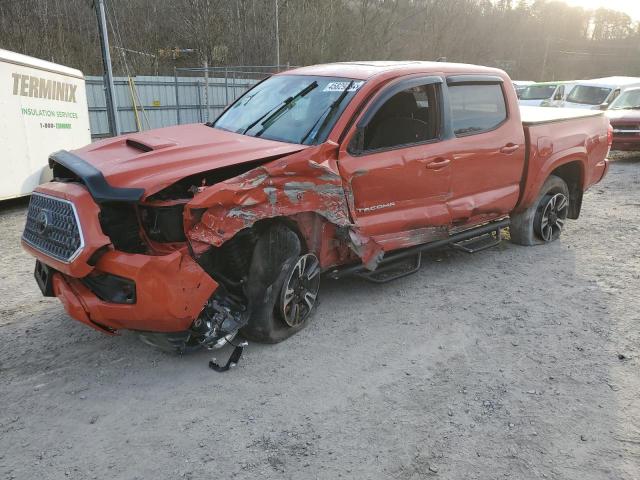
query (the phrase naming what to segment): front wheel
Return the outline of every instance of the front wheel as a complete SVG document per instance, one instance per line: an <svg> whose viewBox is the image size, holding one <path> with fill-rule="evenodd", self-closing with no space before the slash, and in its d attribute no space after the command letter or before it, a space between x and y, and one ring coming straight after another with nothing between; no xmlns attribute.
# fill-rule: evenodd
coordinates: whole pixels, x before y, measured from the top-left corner
<svg viewBox="0 0 640 480"><path fill-rule="evenodd" d="M248 324L243 328L242 333L248 339L265 343L277 343L289 337L306 326L316 306L320 284L320 265L317 257L312 253L304 253L300 239L294 231L282 224L274 224L261 233L255 246L250 267L246 291L249 303L250 315Z"/></svg>
<svg viewBox="0 0 640 480"><path fill-rule="evenodd" d="M294 328L306 321L309 316L315 307L320 285L320 266L318 258L312 253L308 253L299 257L297 261L293 266L282 287L280 301L278 307L278 312L281 317L288 326Z"/></svg>
<svg viewBox="0 0 640 480"><path fill-rule="evenodd" d="M558 239L563 231L569 211L570 197L568 186L562 178L551 175L542 186L539 196L528 209L523 212L511 215L510 236L512 242L528 246L549 243Z"/></svg>

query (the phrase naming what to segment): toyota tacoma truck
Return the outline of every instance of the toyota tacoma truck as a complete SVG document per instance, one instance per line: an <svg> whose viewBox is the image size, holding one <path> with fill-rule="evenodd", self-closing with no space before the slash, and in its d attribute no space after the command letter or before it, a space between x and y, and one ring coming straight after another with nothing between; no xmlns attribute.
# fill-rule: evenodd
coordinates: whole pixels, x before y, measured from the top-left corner
<svg viewBox="0 0 640 480"><path fill-rule="evenodd" d="M568 220L579 218L584 191L604 178L613 133L603 112L520 107L509 77L501 70L471 65L424 62L354 62L309 66L274 75L251 88L211 123L176 126L110 138L73 151L59 151L50 155L53 180L37 188L31 198L21 244L36 258L35 278L44 295L58 297L71 317L109 335L125 329L139 332L148 343L176 350L222 346L239 332L247 338L264 342L279 342L306 326L317 303L321 279L356 275L380 283L418 270L423 252L450 247L473 253L496 244L509 225L511 241L525 246L557 241Z"/></svg>

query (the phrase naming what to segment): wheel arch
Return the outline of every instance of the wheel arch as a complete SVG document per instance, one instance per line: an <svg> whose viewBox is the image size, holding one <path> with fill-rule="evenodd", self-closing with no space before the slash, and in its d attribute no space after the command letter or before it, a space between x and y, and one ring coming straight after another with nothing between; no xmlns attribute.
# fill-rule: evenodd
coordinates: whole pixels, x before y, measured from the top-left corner
<svg viewBox="0 0 640 480"><path fill-rule="evenodd" d="M585 176L584 164L579 160L570 160L557 167L549 174L561 178L567 185L569 189L569 209L568 218L575 219L579 217L582 205Z"/></svg>
<svg viewBox="0 0 640 480"><path fill-rule="evenodd" d="M258 220L248 228L252 229L258 233L265 230L271 226L279 224L285 226L296 234L300 242L303 251L308 252L309 248L308 245L309 243L307 238L303 234L299 224L295 219L289 216L280 215L282 216L277 216L265 218Z"/></svg>

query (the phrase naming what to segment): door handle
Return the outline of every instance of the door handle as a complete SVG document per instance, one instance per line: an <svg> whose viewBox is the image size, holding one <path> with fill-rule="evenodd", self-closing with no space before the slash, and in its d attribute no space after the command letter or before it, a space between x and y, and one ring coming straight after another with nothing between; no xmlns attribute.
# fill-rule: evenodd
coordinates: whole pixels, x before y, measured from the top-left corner
<svg viewBox="0 0 640 480"><path fill-rule="evenodd" d="M438 158L425 164L426 169L433 169L435 170L443 168L449 165L452 162L448 159L444 158Z"/></svg>
<svg viewBox="0 0 640 480"><path fill-rule="evenodd" d="M502 153L509 154L513 153L519 149L520 147L519 145L512 143L508 143L500 149L501 154Z"/></svg>

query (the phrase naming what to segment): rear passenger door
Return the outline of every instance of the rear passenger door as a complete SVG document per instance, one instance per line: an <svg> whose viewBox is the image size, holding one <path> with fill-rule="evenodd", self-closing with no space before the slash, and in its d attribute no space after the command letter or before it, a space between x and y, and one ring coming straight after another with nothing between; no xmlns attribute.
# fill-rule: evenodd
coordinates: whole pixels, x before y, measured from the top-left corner
<svg viewBox="0 0 640 480"><path fill-rule="evenodd" d="M454 226L470 226L503 216L511 212L519 199L521 175L524 169L525 153L525 139L519 113L510 111L510 105L517 106L517 99L513 89L505 87L501 77L470 75L458 75L447 77L447 88L450 110L451 127L455 138L450 144L453 148L450 156L452 164L451 194L447 204Z"/></svg>

